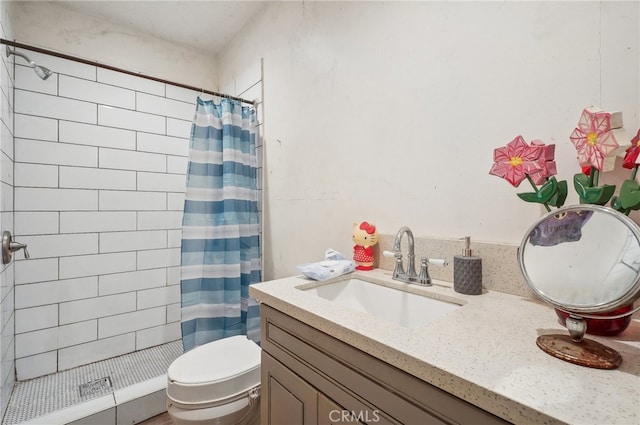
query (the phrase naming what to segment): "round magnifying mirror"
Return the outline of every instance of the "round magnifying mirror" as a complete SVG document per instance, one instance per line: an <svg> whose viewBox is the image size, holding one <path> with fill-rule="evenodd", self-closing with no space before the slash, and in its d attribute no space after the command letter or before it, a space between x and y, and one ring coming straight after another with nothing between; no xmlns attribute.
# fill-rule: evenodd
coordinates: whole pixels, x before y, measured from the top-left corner
<svg viewBox="0 0 640 425"><path fill-rule="evenodd" d="M619 366L621 358L618 353L595 341L583 339L586 328L583 318L595 318L594 314L611 312L623 306L628 306L640 297L640 227L628 217L608 207L586 204L560 208L544 216L531 226L525 235L519 249L518 261L526 282L536 295L556 308L570 314L566 323L571 336L561 335L545 335L538 338L538 346L546 352L562 359L586 366L610 369ZM633 310L625 314L632 314Z"/></svg>

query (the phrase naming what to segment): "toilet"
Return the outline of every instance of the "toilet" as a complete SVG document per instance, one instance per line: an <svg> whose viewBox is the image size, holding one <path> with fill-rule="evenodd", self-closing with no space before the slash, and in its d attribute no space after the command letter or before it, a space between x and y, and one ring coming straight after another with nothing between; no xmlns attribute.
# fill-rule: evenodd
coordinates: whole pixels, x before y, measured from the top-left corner
<svg viewBox="0 0 640 425"><path fill-rule="evenodd" d="M258 425L260 417L259 397L260 381L260 360L261 348L242 334L214 341L195 348L183 354L172 362L167 371L167 411L174 423L178 425L210 424L223 425Z"/></svg>

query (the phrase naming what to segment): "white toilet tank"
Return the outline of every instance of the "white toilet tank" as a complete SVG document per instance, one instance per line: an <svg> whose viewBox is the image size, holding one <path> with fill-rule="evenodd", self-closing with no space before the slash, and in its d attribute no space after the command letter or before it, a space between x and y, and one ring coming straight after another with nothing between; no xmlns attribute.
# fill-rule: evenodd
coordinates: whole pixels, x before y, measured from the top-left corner
<svg viewBox="0 0 640 425"><path fill-rule="evenodd" d="M226 425L259 423L260 354L261 350L258 345L243 335L239 335L211 342L193 349L177 358L169 367L167 374L167 411L176 424L213 424Z"/></svg>

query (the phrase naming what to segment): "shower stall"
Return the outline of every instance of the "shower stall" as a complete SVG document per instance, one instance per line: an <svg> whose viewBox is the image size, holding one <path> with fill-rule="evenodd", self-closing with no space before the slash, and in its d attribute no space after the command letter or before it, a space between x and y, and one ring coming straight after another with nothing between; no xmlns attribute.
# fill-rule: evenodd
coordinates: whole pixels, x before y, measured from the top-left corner
<svg viewBox="0 0 640 425"><path fill-rule="evenodd" d="M156 361L161 367L151 367L153 377L165 372L166 364L182 352L180 325L180 245L189 137L197 96L209 96L205 92L177 83L144 76L34 48L28 51L13 42L14 49L6 48L6 55L24 58L8 64L15 72L13 79L13 153L2 169L13 168L11 185L2 186L13 191L12 211L13 239L29 247L30 259L17 252L3 271L12 273L14 298L13 309L16 384L13 399L7 404L4 423L15 423L82 403L150 378L139 370ZM46 403L30 394L15 400L21 386L41 380L44 385L62 385L74 395L59 394L61 405L50 401L58 389L45 390ZM262 94L262 66L258 63L254 81L235 91L239 96L260 101ZM81 379L80 385L64 383L65 379ZM111 363L122 356L125 363ZM6 384L2 393L6 404ZM262 145L257 147L261 159Z"/></svg>

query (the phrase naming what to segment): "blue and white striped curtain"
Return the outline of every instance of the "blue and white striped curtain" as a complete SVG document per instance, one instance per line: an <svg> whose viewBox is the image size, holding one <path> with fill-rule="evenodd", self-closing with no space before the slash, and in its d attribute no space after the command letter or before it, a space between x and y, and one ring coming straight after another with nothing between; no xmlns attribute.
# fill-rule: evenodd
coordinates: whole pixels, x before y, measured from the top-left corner
<svg viewBox="0 0 640 425"><path fill-rule="evenodd" d="M238 101L223 99L218 105L214 101L198 99L195 116L191 132L186 194L182 233L181 258L181 276L182 338L185 352L201 344L235 335L244 334L259 343L259 305L248 294L249 285L261 281L257 178L256 135L256 109L244 106Z"/></svg>

